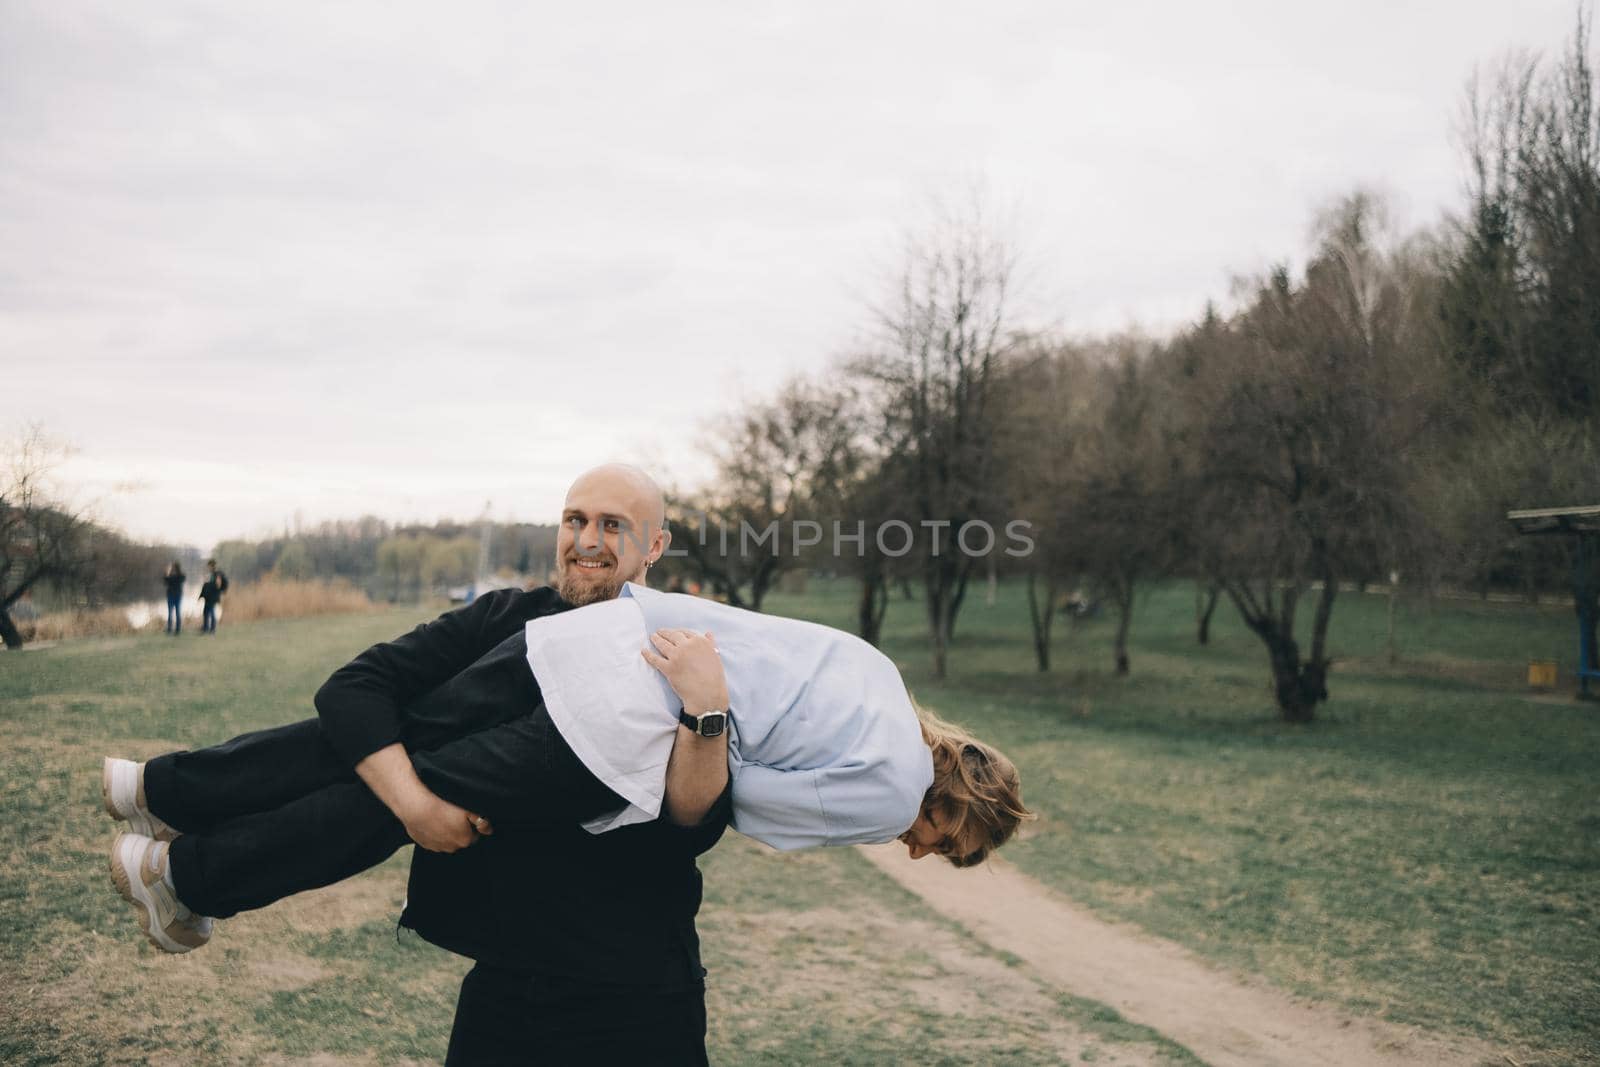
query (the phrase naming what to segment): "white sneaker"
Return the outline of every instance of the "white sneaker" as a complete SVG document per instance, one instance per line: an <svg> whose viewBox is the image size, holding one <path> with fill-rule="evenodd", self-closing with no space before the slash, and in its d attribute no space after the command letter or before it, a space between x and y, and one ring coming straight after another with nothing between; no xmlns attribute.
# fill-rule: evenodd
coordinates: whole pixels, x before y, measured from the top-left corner
<svg viewBox="0 0 1600 1067"><path fill-rule="evenodd" d="M128 822L130 832L162 841L170 841L178 836L178 832L148 810L143 783L144 763L106 756L102 765L102 799L106 811L113 819Z"/></svg>
<svg viewBox="0 0 1600 1067"><path fill-rule="evenodd" d="M168 843L157 841L147 836L125 832L118 835L111 849L110 865L113 884L121 896L137 908L139 925L152 944L167 953L185 953L206 944L214 931L212 918L196 915L179 901L167 883Z"/></svg>

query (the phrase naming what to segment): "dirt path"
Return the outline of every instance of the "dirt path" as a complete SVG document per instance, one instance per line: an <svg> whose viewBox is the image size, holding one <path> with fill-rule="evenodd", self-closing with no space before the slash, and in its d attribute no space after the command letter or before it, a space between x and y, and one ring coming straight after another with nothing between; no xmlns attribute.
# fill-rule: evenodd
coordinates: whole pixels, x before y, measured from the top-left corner
<svg viewBox="0 0 1600 1067"><path fill-rule="evenodd" d="M1443 1037L1377 1020L1364 1019L1300 1000L1262 984L1247 984L1208 965L1175 944L1154 938L1133 927L1108 923L1075 906L1000 859L991 860L987 870L961 871L941 862L910 862L902 845L864 846L861 851L877 866L949 919L954 919L995 948L1019 956L1059 989L1111 1006L1130 1021L1149 1026L1216 1067L1411 1067L1436 1064L1467 1065L1516 1063L1501 1051L1471 1039Z"/></svg>

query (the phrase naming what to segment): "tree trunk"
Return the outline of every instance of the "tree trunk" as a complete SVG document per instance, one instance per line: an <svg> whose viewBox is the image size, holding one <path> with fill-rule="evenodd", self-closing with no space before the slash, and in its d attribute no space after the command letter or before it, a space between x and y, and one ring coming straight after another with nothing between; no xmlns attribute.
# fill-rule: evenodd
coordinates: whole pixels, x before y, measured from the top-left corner
<svg viewBox="0 0 1600 1067"><path fill-rule="evenodd" d="M1311 655L1302 673L1303 678L1314 671L1315 682L1310 691L1317 702L1325 701L1327 697L1325 679L1330 662L1326 656L1326 640L1333 605L1338 589L1338 583L1332 573L1326 573L1323 586L1313 617Z"/></svg>
<svg viewBox="0 0 1600 1067"><path fill-rule="evenodd" d="M1214 612L1219 599L1220 587L1215 583L1211 583L1206 586L1206 591L1202 596L1198 583L1196 588L1197 600L1197 643L1205 647L1209 642L1209 629Z"/></svg>
<svg viewBox="0 0 1600 1067"><path fill-rule="evenodd" d="M1319 691L1325 696L1323 685L1324 671L1313 662L1301 666L1297 644L1293 639L1275 634L1266 640L1273 673L1275 699L1283 720L1292 723L1309 723L1313 721Z"/></svg>
<svg viewBox="0 0 1600 1067"><path fill-rule="evenodd" d="M863 576L861 580L858 593L858 610L857 615L858 635L864 640L876 647L878 643L878 636L875 625L874 612L875 591L873 578Z"/></svg>
<svg viewBox="0 0 1600 1067"><path fill-rule="evenodd" d="M1119 616L1114 648L1115 662L1115 673L1119 676L1129 675L1130 665L1127 647L1127 641L1133 609L1133 583L1120 576L1115 582L1113 588Z"/></svg>
<svg viewBox="0 0 1600 1067"><path fill-rule="evenodd" d="M781 568L777 563L775 558L769 558L757 564L751 576L751 594L750 609L759 613L765 597L781 574Z"/></svg>
<svg viewBox="0 0 1600 1067"><path fill-rule="evenodd" d="M858 602L858 633L861 638L876 647L881 639L881 628L888 601L888 587L886 579L879 568L871 567L863 574Z"/></svg>
<svg viewBox="0 0 1600 1067"><path fill-rule="evenodd" d="M946 626L947 641L953 638L955 625L965 598L973 562L969 558L963 563L955 563L949 567L947 583L953 582L955 592L947 597Z"/></svg>
<svg viewBox="0 0 1600 1067"><path fill-rule="evenodd" d="M1028 600L1036 660L1039 672L1050 671L1050 636L1055 614L1055 600L1056 586L1054 580L1049 578L1045 580L1045 595L1041 611L1036 588L1038 575L1030 572L1027 586Z"/></svg>
<svg viewBox="0 0 1600 1067"><path fill-rule="evenodd" d="M945 597L947 593L940 585L940 575L930 568L926 581L927 614L932 645L934 680L943 681L946 674L948 636L949 632Z"/></svg>
<svg viewBox="0 0 1600 1067"><path fill-rule="evenodd" d="M715 587L718 593L725 597L727 604L734 607L746 607L745 603L738 589L738 583L730 576L718 578L715 583Z"/></svg>
<svg viewBox="0 0 1600 1067"><path fill-rule="evenodd" d="M0 639L7 649L15 650L22 649L24 642L21 635L7 611L0 609Z"/></svg>
<svg viewBox="0 0 1600 1067"><path fill-rule="evenodd" d="M875 614L872 620L873 630L876 640L881 640L884 621L889 603L889 589L886 579L880 578L876 587L876 593Z"/></svg>
<svg viewBox="0 0 1600 1067"><path fill-rule="evenodd" d="M1275 700L1283 722L1308 723L1314 721L1316 705L1327 699L1326 678L1328 663L1323 654L1327 628L1337 585L1329 579L1323 585L1314 618L1312 655L1303 662L1298 644L1293 635L1297 592L1292 586L1281 590L1277 610L1273 611L1272 598L1273 582L1268 582L1263 596L1253 596L1247 587L1229 584L1225 588L1246 624L1262 641L1268 651Z"/></svg>
<svg viewBox="0 0 1600 1067"><path fill-rule="evenodd" d="M1600 669L1600 536L1581 533L1573 550L1572 585L1574 609L1578 620L1580 648L1590 670ZM1586 679L1580 687L1580 693L1590 692Z"/></svg>
<svg viewBox="0 0 1600 1067"><path fill-rule="evenodd" d="M1396 640L1396 607L1398 591L1398 581L1391 580L1388 592L1387 619L1387 635L1386 646L1387 662L1391 665L1397 664L1398 656Z"/></svg>

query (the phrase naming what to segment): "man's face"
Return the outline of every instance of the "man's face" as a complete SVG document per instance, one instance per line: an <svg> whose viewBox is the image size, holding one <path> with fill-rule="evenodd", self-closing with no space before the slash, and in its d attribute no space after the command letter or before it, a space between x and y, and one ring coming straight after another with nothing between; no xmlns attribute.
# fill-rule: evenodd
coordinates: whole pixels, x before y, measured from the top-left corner
<svg viewBox="0 0 1600 1067"><path fill-rule="evenodd" d="M573 485L566 498L557 545L558 592L567 601L578 606L615 598L626 581L642 581L646 561L660 554L662 533L654 524L654 509L650 494L626 478L604 471L586 475Z"/></svg>

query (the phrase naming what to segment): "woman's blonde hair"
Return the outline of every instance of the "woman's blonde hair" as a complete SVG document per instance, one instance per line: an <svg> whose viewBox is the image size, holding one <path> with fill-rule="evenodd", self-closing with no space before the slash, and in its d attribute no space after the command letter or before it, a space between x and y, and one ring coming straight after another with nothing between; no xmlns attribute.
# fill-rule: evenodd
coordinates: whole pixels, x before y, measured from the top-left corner
<svg viewBox="0 0 1600 1067"><path fill-rule="evenodd" d="M969 867L983 862L990 852L1011 839L1022 821L1037 818L1022 803L1020 777L1014 764L995 748L979 740L960 727L943 720L913 701L920 720L923 737L932 752L934 779L924 798L922 810L931 817L937 813L951 848L940 852L956 867Z"/></svg>

